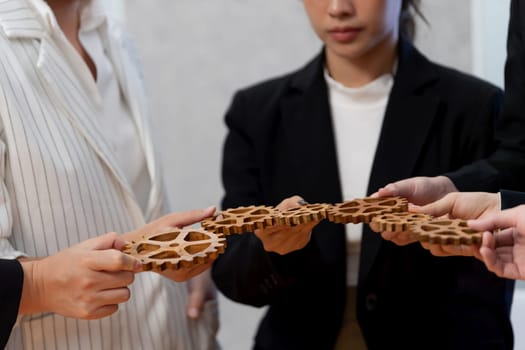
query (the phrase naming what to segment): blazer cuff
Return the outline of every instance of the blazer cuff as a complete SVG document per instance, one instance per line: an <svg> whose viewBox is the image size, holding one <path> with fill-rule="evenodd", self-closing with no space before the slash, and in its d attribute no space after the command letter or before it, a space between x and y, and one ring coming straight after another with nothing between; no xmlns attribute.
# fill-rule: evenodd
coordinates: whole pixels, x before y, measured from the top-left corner
<svg viewBox="0 0 525 350"><path fill-rule="evenodd" d="M521 192L506 190L502 190L500 191L501 201L501 209L507 209L523 204L525 204L525 192Z"/></svg>

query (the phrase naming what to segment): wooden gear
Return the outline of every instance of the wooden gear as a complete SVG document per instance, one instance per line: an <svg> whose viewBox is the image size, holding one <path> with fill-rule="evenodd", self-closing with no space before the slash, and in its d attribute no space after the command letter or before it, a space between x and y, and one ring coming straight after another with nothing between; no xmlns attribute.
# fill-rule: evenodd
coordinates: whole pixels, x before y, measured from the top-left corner
<svg viewBox="0 0 525 350"><path fill-rule="evenodd" d="M439 218L414 224L410 229L418 236L418 240L422 242L427 242L432 244L451 245L457 245L464 244L468 245L481 243L482 233L469 228L467 225L466 220L456 219L444 219Z"/></svg>
<svg viewBox="0 0 525 350"><path fill-rule="evenodd" d="M223 253L226 243L224 237L202 229L184 228L157 233L148 234L144 235L142 240L127 245L123 252L139 259L143 265L143 270L162 271L168 269L188 268L198 264L205 264L211 259L215 259L219 254Z"/></svg>
<svg viewBox="0 0 525 350"><path fill-rule="evenodd" d="M277 224L293 226L326 219L339 224L356 223L368 223L373 231L378 232L413 232L419 241L441 244L472 244L481 242L481 234L468 228L465 221L457 220L434 219L430 216L422 213L408 213L408 202L406 198L394 196L392 197L368 197L355 199L333 205L324 203L308 204L282 211L270 206L252 206L232 208L219 212L216 216L202 220L201 225L205 230L212 231L218 234L238 234L266 228Z"/></svg>
<svg viewBox="0 0 525 350"><path fill-rule="evenodd" d="M411 231L410 228L413 224L420 222L426 222L433 218L429 215L421 213L401 212L396 213L387 213L378 215L374 217L370 223L370 228L375 232L382 232L386 231L393 232L404 232Z"/></svg>
<svg viewBox="0 0 525 350"><path fill-rule="evenodd" d="M397 212L404 212L408 210L408 203L406 199L401 197L381 197L375 198L367 197L344 202L332 206L328 211L328 220L337 223L345 224L350 223L370 223L370 222L374 216L386 213Z"/></svg>
<svg viewBox="0 0 525 350"><path fill-rule="evenodd" d="M281 211L276 209L277 216L276 217L276 223L278 224L292 226L303 224L314 221L319 221L327 217L328 204L306 204L285 211Z"/></svg>
<svg viewBox="0 0 525 350"><path fill-rule="evenodd" d="M229 209L219 212L216 216L202 220L201 225L204 229L212 231L218 234L223 234L227 235L232 234L238 234L246 232L251 232L257 229L262 229L274 225L275 221L276 211L273 207L267 206L248 206Z"/></svg>

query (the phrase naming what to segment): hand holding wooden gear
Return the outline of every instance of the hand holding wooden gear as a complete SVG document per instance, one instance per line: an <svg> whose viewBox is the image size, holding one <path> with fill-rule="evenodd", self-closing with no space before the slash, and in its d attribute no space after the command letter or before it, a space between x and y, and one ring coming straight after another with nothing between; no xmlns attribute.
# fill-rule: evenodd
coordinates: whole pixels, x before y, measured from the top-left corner
<svg viewBox="0 0 525 350"><path fill-rule="evenodd" d="M453 219L435 219L425 214L408 212L408 201L401 197L366 197L333 205L322 203L302 205L288 210L282 211L270 206L252 206L232 208L222 211L216 216L201 221L202 229L185 228L145 235L141 241L129 243L124 252L140 259L143 263L143 270L162 271L166 269L178 269L206 263L223 252L226 245L225 238L221 235L239 234L269 227L277 224L282 225L294 226L327 219L335 223L369 223L372 230L376 232L412 232L419 241L445 245L476 244L481 243L481 233L468 228L465 220Z"/></svg>

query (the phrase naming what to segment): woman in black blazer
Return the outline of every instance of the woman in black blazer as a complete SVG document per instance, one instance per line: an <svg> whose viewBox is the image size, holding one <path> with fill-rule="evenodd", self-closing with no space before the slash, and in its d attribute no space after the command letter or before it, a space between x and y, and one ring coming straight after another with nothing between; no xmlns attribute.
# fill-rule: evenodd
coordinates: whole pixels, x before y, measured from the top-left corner
<svg viewBox="0 0 525 350"><path fill-rule="evenodd" d="M333 79L353 77L348 67L358 69L375 57L374 63L378 63L378 56L366 56L370 47L380 56L385 72L395 72L370 169L355 169L369 173L366 193L371 194L387 183L415 176L435 176L447 174L457 189L495 191L503 187L517 189L525 171L524 157L516 157L513 152L525 153L525 130L523 117L512 125L511 135L521 135L521 142L511 151L495 152L507 136L506 124L497 118L501 100L501 91L488 83L429 61L403 35L397 36L396 26L388 27L409 1L377 0L303 0L314 26L330 24L336 33L324 39L325 46L320 54L298 71L256 85L237 92L226 115L228 130L223 156L224 208L251 205L275 205L286 197L298 194L311 203L336 203L352 198L343 198L338 153L325 71ZM511 349L514 344L509 312L514 283L494 276L479 260L461 257L435 259L418 244L398 246L363 227L355 312L368 349ZM228 237L228 248L213 265L213 278L222 293L233 300L255 306L269 306L256 335L254 349L332 349L337 341L343 322L346 300L346 240L343 226L324 221L316 226L306 247L284 254L265 250L260 239L254 233ZM377 22L362 20L368 6L398 6L397 10L380 19L379 23L386 23L387 31L369 31ZM376 50L378 33L387 33L392 40L386 51ZM365 49L356 55L355 46Z"/></svg>

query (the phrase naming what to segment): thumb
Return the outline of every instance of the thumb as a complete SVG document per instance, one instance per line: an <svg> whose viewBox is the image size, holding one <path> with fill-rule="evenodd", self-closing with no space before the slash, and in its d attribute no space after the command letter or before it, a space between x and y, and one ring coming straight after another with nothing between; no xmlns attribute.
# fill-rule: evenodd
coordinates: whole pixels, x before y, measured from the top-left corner
<svg viewBox="0 0 525 350"><path fill-rule="evenodd" d="M192 319L198 319L201 313L205 301L204 294L199 291L191 289L189 292L188 304L187 309L187 315Z"/></svg>
<svg viewBox="0 0 525 350"><path fill-rule="evenodd" d="M92 270L99 271L109 271L113 272L124 271L139 272L142 268L142 263L136 258L126 254L112 250L97 250L86 253L85 257L88 265Z"/></svg>
<svg viewBox="0 0 525 350"><path fill-rule="evenodd" d="M446 196L441 199L426 205L422 206L411 205L409 210L418 213L422 213L430 215L434 217L440 217L446 214L450 213L454 205L454 201L448 196Z"/></svg>
<svg viewBox="0 0 525 350"><path fill-rule="evenodd" d="M408 180L403 180L388 184L382 188L377 191L378 197L393 196L399 196L404 197L409 199L413 197L415 192L415 188L414 183L411 179L406 179Z"/></svg>
<svg viewBox="0 0 525 350"><path fill-rule="evenodd" d="M123 240L119 236L116 232L110 232L97 237L95 237L79 243L79 246L88 250L100 250L113 249L117 249L122 250L116 247L121 244L125 244Z"/></svg>
<svg viewBox="0 0 525 350"><path fill-rule="evenodd" d="M205 209L198 209L177 213L168 216L165 225L171 227L184 227L193 224L213 215L215 211L215 206L211 206Z"/></svg>

